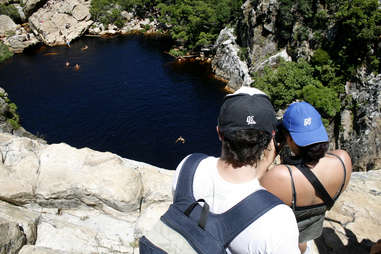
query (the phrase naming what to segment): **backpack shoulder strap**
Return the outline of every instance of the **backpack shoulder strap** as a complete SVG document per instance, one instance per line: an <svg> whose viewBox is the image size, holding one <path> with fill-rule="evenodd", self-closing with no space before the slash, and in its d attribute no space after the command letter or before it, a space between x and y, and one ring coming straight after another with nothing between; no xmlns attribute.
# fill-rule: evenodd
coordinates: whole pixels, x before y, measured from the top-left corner
<svg viewBox="0 0 381 254"><path fill-rule="evenodd" d="M324 202L327 207L328 211L334 204L334 201L318 178L316 176L309 168L304 165L300 165L296 166L303 174L312 185L320 197Z"/></svg>
<svg viewBox="0 0 381 254"><path fill-rule="evenodd" d="M194 200L193 191L193 180L195 172L201 160L202 160L208 156L206 154L198 153L193 153L185 160L183 164L180 172L178 178L176 188L174 195L174 202L180 201L179 200L183 197L190 197Z"/></svg>
<svg viewBox="0 0 381 254"><path fill-rule="evenodd" d="M220 215L223 217L219 220L222 229L225 249L229 245L232 240L242 231L260 217L275 206L283 203L281 200L266 190L262 189L253 193L244 199L226 212Z"/></svg>

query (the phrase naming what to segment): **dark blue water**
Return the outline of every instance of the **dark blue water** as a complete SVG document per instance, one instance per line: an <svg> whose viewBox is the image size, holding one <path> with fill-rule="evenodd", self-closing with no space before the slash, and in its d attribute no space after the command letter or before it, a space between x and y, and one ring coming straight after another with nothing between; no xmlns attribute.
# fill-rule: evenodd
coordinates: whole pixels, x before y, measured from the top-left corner
<svg viewBox="0 0 381 254"><path fill-rule="evenodd" d="M171 57L163 52L169 48L168 42L136 37L119 37L111 39L88 38L74 42L70 47L43 48L21 55L16 55L9 61L0 65L0 85L8 92L10 99L17 104L22 126L29 131L42 137L50 143L66 143L78 148L87 147L101 151L108 151L130 159L141 161L173 170L182 158L191 152L202 152L217 156L220 152L220 145L215 130L217 114L225 93L220 83L207 77L206 68L195 64L175 65ZM179 136L185 137L185 143L174 143ZM73 69L75 64L81 65L79 71ZM89 45L87 51L80 50L85 45ZM66 61L70 61L70 67L65 67Z"/></svg>

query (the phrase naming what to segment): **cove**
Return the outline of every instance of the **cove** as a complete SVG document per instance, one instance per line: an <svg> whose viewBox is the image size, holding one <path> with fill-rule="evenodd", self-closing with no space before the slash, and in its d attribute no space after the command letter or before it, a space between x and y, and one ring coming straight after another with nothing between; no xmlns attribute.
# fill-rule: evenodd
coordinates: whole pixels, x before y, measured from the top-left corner
<svg viewBox="0 0 381 254"><path fill-rule="evenodd" d="M150 39L140 36L122 36L110 39L86 38L73 42L70 47L44 47L17 55L0 65L0 86L6 90L11 100L16 103L21 120L21 125L27 130L45 139L49 144L63 142L78 148L88 147L95 150L112 152L126 158L140 161L168 169L175 169L180 160L190 153L201 152L217 156L220 152L220 144L215 129L219 108L226 93L223 89L223 84L209 77L206 68L198 64L175 64L173 58L164 53L170 46L169 42L164 40ZM184 137L185 143L175 141L180 136ZM81 66L75 71L74 64ZM71 63L67 68L66 62Z"/></svg>

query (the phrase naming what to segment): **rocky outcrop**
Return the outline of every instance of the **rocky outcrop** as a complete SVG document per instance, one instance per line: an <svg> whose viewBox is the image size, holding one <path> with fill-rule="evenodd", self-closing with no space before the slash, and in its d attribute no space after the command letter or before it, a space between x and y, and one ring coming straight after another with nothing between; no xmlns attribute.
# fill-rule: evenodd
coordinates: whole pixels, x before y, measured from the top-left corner
<svg viewBox="0 0 381 254"><path fill-rule="evenodd" d="M120 34L127 34L142 31L146 33L154 33L158 32L159 22L155 19L150 20L149 18L141 19L134 16L134 14L130 12L122 11L121 15L122 15L125 20L123 27L119 28L117 26L110 24L106 27L101 23L95 22L89 29L87 34L94 35L107 36L111 35Z"/></svg>
<svg viewBox="0 0 381 254"><path fill-rule="evenodd" d="M21 2L23 6L23 10L24 14L28 17L40 6L41 6L47 2L47 0L21 0Z"/></svg>
<svg viewBox="0 0 381 254"><path fill-rule="evenodd" d="M257 70L262 65L264 61L267 61L268 57L276 54L283 49L279 49L277 41L275 37L275 27L276 17L278 10L278 0L270 0L254 1L248 0L242 5L243 15L238 26L237 34L239 35L242 47L247 47L250 72Z"/></svg>
<svg viewBox="0 0 381 254"><path fill-rule="evenodd" d="M364 74L359 77L360 82L347 83L346 90L347 94L352 97L353 110L347 110L342 113L342 124L344 131L340 134L340 138L339 142L342 148L348 150L354 163L354 170L358 170L362 171L380 168L381 164L381 74L376 75L366 75Z"/></svg>
<svg viewBox="0 0 381 254"><path fill-rule="evenodd" d="M38 45L40 42L33 33L29 32L22 26L18 25L13 35L4 38L3 43L9 47L9 50L15 53L21 53L27 48L33 46Z"/></svg>
<svg viewBox="0 0 381 254"><path fill-rule="evenodd" d="M40 142L45 142L24 129L23 127L19 125L18 120L18 116L16 110L17 109L15 105L9 100L8 95L3 88L0 87L0 133L8 133L12 134L16 136L24 137L28 137L34 139L39 139Z"/></svg>
<svg viewBox="0 0 381 254"><path fill-rule="evenodd" d="M93 22L90 18L89 6L90 2L82 0L49 0L44 6L30 16L29 21L30 26L35 35L45 44L51 46L69 44L74 39L84 34Z"/></svg>
<svg viewBox="0 0 381 254"><path fill-rule="evenodd" d="M17 26L13 20L9 17L5 15L0 15L0 37L2 37L7 36L16 32Z"/></svg>
<svg viewBox="0 0 381 254"><path fill-rule="evenodd" d="M173 172L157 168L146 164L128 160L110 153L103 153L87 149L76 149L65 144L58 144L48 145L26 138L17 137L7 134L0 134L0 152L3 158L0 164L0 235L7 234L8 236L0 239L0 248L22 249L19 253L133 253L137 246L136 239L142 235L163 212L167 208L171 195L170 189Z"/></svg>
<svg viewBox="0 0 381 254"><path fill-rule="evenodd" d="M0 153L2 157L0 164L0 251L25 254L40 253L46 254L55 253L69 254L112 253L137 253L137 239L150 229L167 208L171 201L171 185L174 172L154 167L150 165L122 158L114 154L98 152L87 148L77 149L62 143L49 145L27 138L16 137L8 134L0 134ZM381 225L380 215L381 191L381 169L368 172L354 173L347 189L340 197L332 210L328 212L323 234L315 243L315 253L362 253L381 237L379 229Z"/></svg>
<svg viewBox="0 0 381 254"><path fill-rule="evenodd" d="M278 2L274 0L252 1L248 0L242 5L243 15L238 24L236 29L230 28L223 29L220 33L215 46L216 53L212 62L212 66L214 73L228 83L228 87L232 90L237 90L240 86L250 85L253 81L250 74L260 71L266 66L272 66L278 63L281 58L287 61L292 59L287 53L286 49L279 49L275 36L275 24L278 6Z"/></svg>
<svg viewBox="0 0 381 254"><path fill-rule="evenodd" d="M216 43L216 53L212 61L212 67L215 74L218 78L229 81L227 85L230 89L235 90L239 88L244 85L249 85L252 81L248 71L248 68L246 62L241 60L239 56L241 48L236 44L236 37L234 34L234 28L224 28L220 33Z"/></svg>
<svg viewBox="0 0 381 254"><path fill-rule="evenodd" d="M350 183L345 191L337 201L332 209L327 212L324 226L323 235L315 241L319 253L330 254L348 253L349 254L368 254L370 247L381 238L381 221L379 216L381 213L381 170L374 170L366 172L358 172L352 173Z"/></svg>

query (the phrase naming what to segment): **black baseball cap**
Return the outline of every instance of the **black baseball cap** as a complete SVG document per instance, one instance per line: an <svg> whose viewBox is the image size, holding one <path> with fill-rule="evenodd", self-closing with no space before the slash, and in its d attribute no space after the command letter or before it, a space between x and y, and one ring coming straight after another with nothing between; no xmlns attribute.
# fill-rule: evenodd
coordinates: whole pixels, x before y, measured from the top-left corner
<svg viewBox="0 0 381 254"><path fill-rule="evenodd" d="M252 129L264 131L271 135L275 134L277 121L275 115L275 111L268 97L265 93L258 89L250 87L242 87L232 94L227 95L224 100L223 104L220 109L218 120L218 126L220 131L224 136L228 136L228 134L238 130L247 130Z"/></svg>

